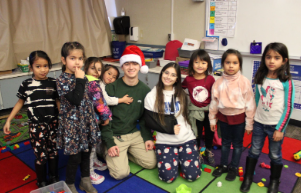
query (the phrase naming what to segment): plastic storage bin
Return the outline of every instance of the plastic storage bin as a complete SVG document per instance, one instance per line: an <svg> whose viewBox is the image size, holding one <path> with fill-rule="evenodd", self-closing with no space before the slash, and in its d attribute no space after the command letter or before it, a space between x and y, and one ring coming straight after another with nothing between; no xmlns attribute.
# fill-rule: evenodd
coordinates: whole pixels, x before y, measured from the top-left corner
<svg viewBox="0 0 301 193"><path fill-rule="evenodd" d="M158 59L155 59L153 58L149 60L147 59L146 58L145 64L150 68L155 68L157 65Z"/></svg>
<svg viewBox="0 0 301 193"><path fill-rule="evenodd" d="M126 45L126 42L113 41L111 42L112 50L112 57L115 59L120 59L120 58L122 54L125 49Z"/></svg>
<svg viewBox="0 0 301 193"><path fill-rule="evenodd" d="M159 58L163 57L164 50L159 48L142 47L139 47L143 53L145 58Z"/></svg>
<svg viewBox="0 0 301 193"><path fill-rule="evenodd" d="M54 192L58 192L63 191L67 193L71 193L71 191L68 187L64 181L60 181L60 182L55 183L42 188L40 188L36 190L31 191L30 193L48 193L53 191Z"/></svg>
<svg viewBox="0 0 301 193"><path fill-rule="evenodd" d="M29 72L29 65L23 64L19 64L17 65L21 70L23 72Z"/></svg>
<svg viewBox="0 0 301 193"><path fill-rule="evenodd" d="M195 50L183 50L180 48L178 48L178 52L180 57L186 58L190 58L193 53Z"/></svg>

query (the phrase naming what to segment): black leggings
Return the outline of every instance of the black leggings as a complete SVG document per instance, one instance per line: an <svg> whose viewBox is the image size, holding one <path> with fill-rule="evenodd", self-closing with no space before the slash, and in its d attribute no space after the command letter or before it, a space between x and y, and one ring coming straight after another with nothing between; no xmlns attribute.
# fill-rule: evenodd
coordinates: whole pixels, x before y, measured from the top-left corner
<svg viewBox="0 0 301 193"><path fill-rule="evenodd" d="M196 123L198 132L197 143L199 148L200 146L200 140L202 135L203 127L205 127L205 145L206 149L211 150L212 150L212 146L214 134L215 133L211 131L210 126L209 118L208 116L209 112L205 112L205 117L203 121L196 120Z"/></svg>
<svg viewBox="0 0 301 193"><path fill-rule="evenodd" d="M90 149L89 152L79 152L79 153L74 155L70 155L68 161L66 169L66 184L73 184L75 183L75 179L78 166L80 163L81 177L90 177Z"/></svg>

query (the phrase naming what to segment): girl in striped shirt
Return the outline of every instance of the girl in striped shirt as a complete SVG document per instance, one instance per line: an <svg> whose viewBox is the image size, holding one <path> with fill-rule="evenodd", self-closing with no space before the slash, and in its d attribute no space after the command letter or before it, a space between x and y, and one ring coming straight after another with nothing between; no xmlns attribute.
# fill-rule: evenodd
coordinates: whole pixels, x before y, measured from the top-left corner
<svg viewBox="0 0 301 193"><path fill-rule="evenodd" d="M271 170L270 183L267 191L270 193L278 192L278 190L282 168L283 168L281 147L283 142L285 130L290 118L293 109L294 99L294 87L291 79L288 52L287 47L281 43L270 43L266 47L262 56L261 63L254 80L256 85L255 90L255 99L257 107L254 119L255 121L253 128L252 145L249 151L246 163L246 171L244 179L240 189L243 192L249 192L253 179L254 170L264 144L265 138L268 137L269 141L269 156L271 160Z"/></svg>

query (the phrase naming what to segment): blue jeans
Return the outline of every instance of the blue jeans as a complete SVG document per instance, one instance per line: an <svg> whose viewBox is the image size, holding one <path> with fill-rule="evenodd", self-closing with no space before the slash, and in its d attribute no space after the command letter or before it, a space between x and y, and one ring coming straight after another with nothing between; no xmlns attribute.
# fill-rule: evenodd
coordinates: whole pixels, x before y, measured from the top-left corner
<svg viewBox="0 0 301 193"><path fill-rule="evenodd" d="M221 136L222 140L221 157L221 165L228 165L228 159L230 151L231 143L232 143L234 149L233 150L232 158L231 162L230 167L233 167L237 168L239 164L240 158L242 153L243 141L244 134L245 130L245 122L241 124L235 125L230 125L224 122L220 121Z"/></svg>
<svg viewBox="0 0 301 193"><path fill-rule="evenodd" d="M274 135L276 125L265 125L255 121L253 128L252 142L252 146L249 150L249 157L256 159L258 159L261 153L264 143L266 136L268 137L269 143L269 156L271 160L271 162L278 165L282 165L282 154L281 150L282 148L283 139L279 141L274 141L273 138L273 133Z"/></svg>

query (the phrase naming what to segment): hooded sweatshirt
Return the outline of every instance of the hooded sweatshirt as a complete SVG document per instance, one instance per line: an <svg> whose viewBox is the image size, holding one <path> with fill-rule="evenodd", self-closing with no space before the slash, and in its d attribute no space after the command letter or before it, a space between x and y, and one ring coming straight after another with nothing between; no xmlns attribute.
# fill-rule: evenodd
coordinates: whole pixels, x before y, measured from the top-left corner
<svg viewBox="0 0 301 193"><path fill-rule="evenodd" d="M178 98L177 98L173 101L175 101L175 116L179 125L180 125L180 131L178 135L175 135L157 132L156 140L156 144L164 144L175 145L182 144L191 140L192 140L196 139L194 135L190 125L186 122L182 114L179 114L180 108L181 108L180 103ZM144 105L145 109L154 112L158 113L157 112L154 107L156 98L156 87L154 87L146 96L144 101ZM163 90L164 100L165 110L165 114L170 114L172 96L175 92L174 88L172 91Z"/></svg>
<svg viewBox="0 0 301 193"><path fill-rule="evenodd" d="M209 109L209 115L210 125L216 125L216 116L218 112L219 112L226 116L233 116L245 113L246 115L245 121L246 123L245 130L253 130L254 114L255 116L256 106L253 91L249 80L245 77L239 71L233 75L228 75L224 73L222 77L217 80L212 87L212 98Z"/></svg>

